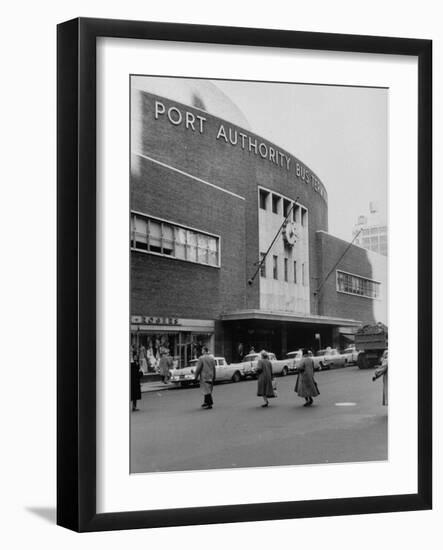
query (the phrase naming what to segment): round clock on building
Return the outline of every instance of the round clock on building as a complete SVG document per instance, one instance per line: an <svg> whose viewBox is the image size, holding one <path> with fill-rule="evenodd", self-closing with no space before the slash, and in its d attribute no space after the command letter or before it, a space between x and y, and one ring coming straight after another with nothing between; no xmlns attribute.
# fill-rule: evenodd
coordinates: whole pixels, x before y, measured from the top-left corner
<svg viewBox="0 0 443 550"><path fill-rule="evenodd" d="M296 224L293 222L288 221L284 227L283 232L283 238L285 242L286 245L290 247L294 246L298 237L297 233L296 232Z"/></svg>

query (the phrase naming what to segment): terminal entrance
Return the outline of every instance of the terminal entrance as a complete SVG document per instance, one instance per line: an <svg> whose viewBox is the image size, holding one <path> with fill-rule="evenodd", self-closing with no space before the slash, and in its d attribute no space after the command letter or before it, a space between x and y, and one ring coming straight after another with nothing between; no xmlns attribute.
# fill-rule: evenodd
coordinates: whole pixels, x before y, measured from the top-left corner
<svg viewBox="0 0 443 550"><path fill-rule="evenodd" d="M219 350L218 354L223 354L228 362L239 362L247 353L258 352L264 349L275 354L279 359L284 357L288 352L295 351L301 348L308 348L315 352L322 348L338 346L338 332L336 327L293 322L271 321L253 319L237 321L223 321L223 337L216 339L216 346Z"/></svg>

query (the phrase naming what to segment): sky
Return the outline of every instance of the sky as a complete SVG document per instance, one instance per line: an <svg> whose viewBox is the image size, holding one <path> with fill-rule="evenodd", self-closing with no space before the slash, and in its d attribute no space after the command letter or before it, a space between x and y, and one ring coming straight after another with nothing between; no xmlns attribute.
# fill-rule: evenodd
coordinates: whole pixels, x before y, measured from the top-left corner
<svg viewBox="0 0 443 550"><path fill-rule="evenodd" d="M386 223L387 201L388 155L388 89L331 86L223 81L211 81L236 104L248 120L252 131L285 149L310 167L322 181L328 193L329 232L346 240L352 240L352 231L359 215L369 213L369 202L376 202L379 209L380 222Z"/></svg>

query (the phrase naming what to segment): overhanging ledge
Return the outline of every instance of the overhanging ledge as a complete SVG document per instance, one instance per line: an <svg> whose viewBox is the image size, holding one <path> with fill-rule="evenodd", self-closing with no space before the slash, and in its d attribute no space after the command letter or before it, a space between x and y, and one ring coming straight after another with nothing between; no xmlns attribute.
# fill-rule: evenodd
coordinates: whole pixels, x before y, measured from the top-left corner
<svg viewBox="0 0 443 550"><path fill-rule="evenodd" d="M316 325L323 325L347 327L360 327L362 323L356 320L314 315L291 313L279 311L253 310L239 310L225 313L220 316L220 321L253 320L258 320L279 321L293 323L300 323Z"/></svg>

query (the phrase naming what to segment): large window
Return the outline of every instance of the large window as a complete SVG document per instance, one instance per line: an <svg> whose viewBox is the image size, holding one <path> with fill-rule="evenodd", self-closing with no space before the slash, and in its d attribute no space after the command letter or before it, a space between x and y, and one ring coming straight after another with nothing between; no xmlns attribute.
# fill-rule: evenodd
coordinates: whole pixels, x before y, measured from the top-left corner
<svg viewBox="0 0 443 550"><path fill-rule="evenodd" d="M279 214L280 212L280 206L281 200L280 196L272 194L272 212L276 214Z"/></svg>
<svg viewBox="0 0 443 550"><path fill-rule="evenodd" d="M278 256L274 255L273 258L273 277L276 281L278 278Z"/></svg>
<svg viewBox="0 0 443 550"><path fill-rule="evenodd" d="M131 248L172 257L205 265L220 266L219 238L217 237L142 215L133 213L131 217Z"/></svg>
<svg viewBox="0 0 443 550"><path fill-rule="evenodd" d="M380 283L372 280L355 275L340 271L336 271L337 287L337 291L356 295L368 298L377 299L380 295Z"/></svg>
<svg viewBox="0 0 443 550"><path fill-rule="evenodd" d="M267 210L267 205L269 194L270 193L266 191L261 189L260 188L259 195L260 208L264 210Z"/></svg>

